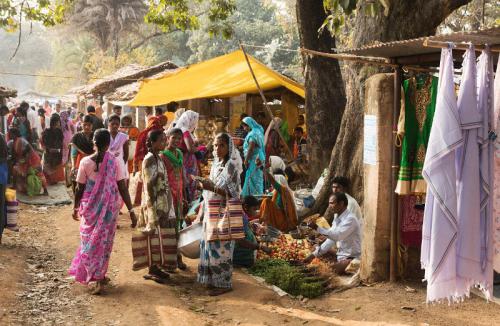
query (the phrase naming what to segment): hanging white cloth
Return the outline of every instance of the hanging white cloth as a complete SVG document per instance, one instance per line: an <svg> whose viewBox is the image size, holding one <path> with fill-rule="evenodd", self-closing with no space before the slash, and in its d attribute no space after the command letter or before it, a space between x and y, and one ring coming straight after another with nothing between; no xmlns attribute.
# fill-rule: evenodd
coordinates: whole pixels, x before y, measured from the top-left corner
<svg viewBox="0 0 500 326"><path fill-rule="evenodd" d="M424 216L422 245L421 252L421 263L425 271L425 279L427 283L427 301L431 302L445 299L449 300L455 298L456 280L456 246L458 229L455 155L455 151L463 143L453 79L453 58L451 48L442 49L437 101L432 130L431 131L422 174L428 185Z"/></svg>
<svg viewBox="0 0 500 326"><path fill-rule="evenodd" d="M453 299L457 301L469 296L471 287L476 286L481 288L489 299L491 294L492 274L491 279L487 279L485 258L487 246L484 242L486 227L481 218L481 199L484 199L485 206L489 199L481 190L480 152L481 140L479 134L483 131L482 115L479 110L478 103L478 76L476 66L475 48L471 45L464 56L460 89L458 99L458 108L464 142L456 151L458 223L457 250L457 277L456 292ZM483 80L480 76L480 93L484 97L485 89ZM490 157L486 153L486 159ZM486 121L490 120L486 116Z"/></svg>
<svg viewBox="0 0 500 326"><path fill-rule="evenodd" d="M493 292L493 279L494 231L493 208L493 175L494 161L493 142L489 134L494 130L493 116L494 110L494 99L493 58L489 46L485 48L479 58L478 67L478 108L481 115L482 123L479 135L480 146L479 150L480 156L480 194L481 198L480 207L480 223L481 255L480 257L482 277L484 281L478 284L485 293L485 295L489 300Z"/></svg>
<svg viewBox="0 0 500 326"><path fill-rule="evenodd" d="M492 196L494 223L494 242L495 240L494 249L494 269L500 273L500 55L499 57L494 84L494 112L492 122L497 137L494 141L493 152L494 150L494 160L493 175L494 183Z"/></svg>

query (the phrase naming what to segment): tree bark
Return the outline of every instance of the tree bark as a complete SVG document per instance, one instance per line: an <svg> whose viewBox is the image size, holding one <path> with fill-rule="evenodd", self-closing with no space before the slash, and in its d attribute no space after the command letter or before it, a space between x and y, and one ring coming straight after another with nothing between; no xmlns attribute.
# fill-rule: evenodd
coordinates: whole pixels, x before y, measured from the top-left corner
<svg viewBox="0 0 500 326"><path fill-rule="evenodd" d="M336 141L346 101L340 66L338 61L323 57L304 55L305 73L305 83L306 95L305 104L309 157L309 168L311 180L316 180L329 163L331 151ZM327 16L322 1L308 0L298 0L296 4L297 17L301 46L305 48L330 53L335 46L335 40L326 31L318 35L318 30Z"/></svg>
<svg viewBox="0 0 500 326"><path fill-rule="evenodd" d="M331 153L328 176L314 206L304 214L324 213L328 201L332 180L336 176L347 176L351 182L351 187L348 191L362 204L363 198L363 126L364 104L364 84L367 78L384 70L378 67L349 63L344 66L343 75L346 86L347 102L345 110L341 120L337 141ZM372 17L364 12L365 1L359 1L354 26L352 47L355 48L370 44L376 41L385 42L415 38L425 36L434 35L438 26L448 15L461 6L466 4L472 0L416 0L412 1L400 0L393 0L387 17L381 12ZM330 79L331 84L339 83L340 79L336 80ZM329 84L320 84L319 87L329 87ZM316 72L321 74L325 71L320 69Z"/></svg>

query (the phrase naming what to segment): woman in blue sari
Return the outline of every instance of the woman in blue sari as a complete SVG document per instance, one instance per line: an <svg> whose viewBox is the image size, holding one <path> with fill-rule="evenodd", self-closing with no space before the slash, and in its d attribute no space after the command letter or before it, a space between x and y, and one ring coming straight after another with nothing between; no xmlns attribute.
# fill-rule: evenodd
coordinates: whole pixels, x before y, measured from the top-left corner
<svg viewBox="0 0 500 326"><path fill-rule="evenodd" d="M244 164L246 168L245 180L242 192L243 197L252 195L253 196L264 194L264 180L263 171L257 167L256 161L258 157L261 162L265 162L264 128L252 118L247 116L242 120L243 124L243 127L247 133L243 147L244 153Z"/></svg>

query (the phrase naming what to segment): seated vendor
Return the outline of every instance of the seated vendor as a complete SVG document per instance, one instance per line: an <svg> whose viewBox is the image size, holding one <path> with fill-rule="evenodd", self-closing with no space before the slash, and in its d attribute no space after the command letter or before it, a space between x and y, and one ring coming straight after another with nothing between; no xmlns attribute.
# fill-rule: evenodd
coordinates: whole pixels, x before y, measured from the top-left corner
<svg viewBox="0 0 500 326"><path fill-rule="evenodd" d="M282 175L277 174L273 175L268 171L266 171L267 180L269 180L274 189L273 192L272 198L265 198L262 202L260 208L260 220L265 223L278 229L283 232L286 232L296 228L298 222L296 209L293 194L288 185L287 179Z"/></svg>
<svg viewBox="0 0 500 326"><path fill-rule="evenodd" d="M348 200L347 209L353 213L357 218L360 223L360 226L362 226L362 212L360 207L357 201L351 196L347 192L349 185L349 180L345 177L339 176L341 177L335 177L332 182L332 193L339 192L344 193ZM325 213L325 217L331 225L334 215L329 207Z"/></svg>
<svg viewBox="0 0 500 326"><path fill-rule="evenodd" d="M361 254L361 229L357 217L347 208L348 204L348 200L345 194L340 192L334 192L329 199L329 206L334 214L338 214L338 217L334 220L331 228L327 229L320 227L313 222L309 223L308 226L327 238L325 242L316 248L317 249L304 260L305 265L309 263L316 257L319 257L327 252L337 243L336 261L333 267L337 274L343 274L350 263L355 258L359 259Z"/></svg>
<svg viewBox="0 0 500 326"><path fill-rule="evenodd" d="M259 200L252 196L248 196L243 199L242 205L243 209L243 223L245 235L246 245L241 241L237 241L233 254L233 264L236 266L249 267L254 264L255 258L254 251L256 247L258 248L258 243L254 234L250 226L250 221L254 220L256 216L259 217L257 212L260 206ZM254 246L250 245L253 244Z"/></svg>

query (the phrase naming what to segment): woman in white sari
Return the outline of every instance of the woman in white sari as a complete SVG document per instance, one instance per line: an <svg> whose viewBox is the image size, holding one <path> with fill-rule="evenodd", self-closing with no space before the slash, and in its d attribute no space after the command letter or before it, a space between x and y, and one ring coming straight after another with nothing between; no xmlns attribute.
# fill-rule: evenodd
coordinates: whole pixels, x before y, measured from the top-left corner
<svg viewBox="0 0 500 326"><path fill-rule="evenodd" d="M203 227L204 233L203 238L200 244L200 261L198 269L198 282L211 287L210 295L219 295L228 292L232 290L232 276L233 266L232 261L235 241L207 241L207 222L209 218L208 205L208 200L224 200L227 198L238 198L241 190L240 181L240 175L243 170L241 157L238 151L234 145L231 136L225 133L217 135L214 144L214 162L212 166L209 179L200 180L203 190Z"/></svg>

